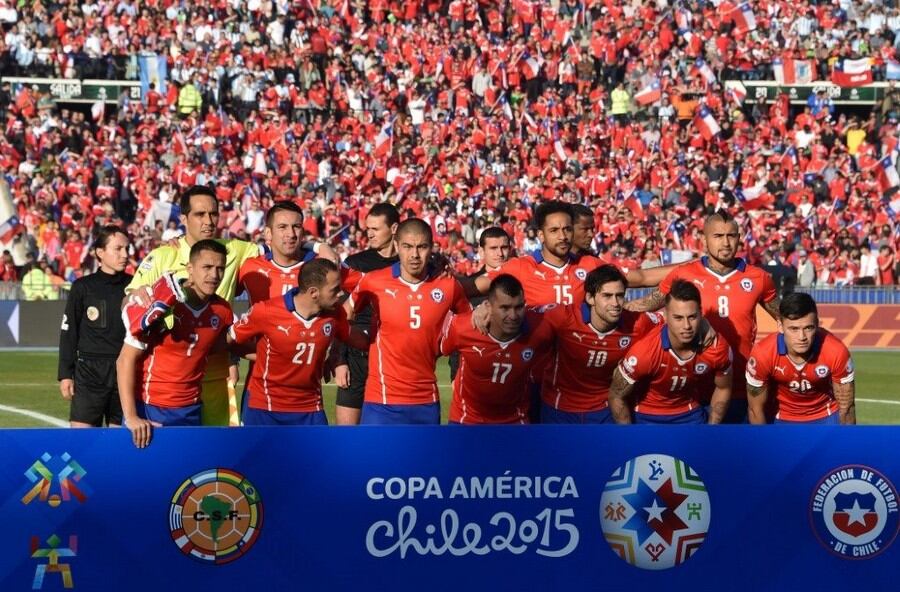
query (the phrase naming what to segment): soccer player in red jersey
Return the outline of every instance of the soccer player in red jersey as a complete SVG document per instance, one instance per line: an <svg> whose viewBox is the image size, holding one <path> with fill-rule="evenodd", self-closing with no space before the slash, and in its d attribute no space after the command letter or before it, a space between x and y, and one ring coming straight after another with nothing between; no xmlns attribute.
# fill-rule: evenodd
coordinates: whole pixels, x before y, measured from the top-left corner
<svg viewBox="0 0 900 592"><path fill-rule="evenodd" d="M727 411L731 387L731 348L718 334L708 346L702 346L699 328L701 324L701 298L696 285L681 279L673 283L666 298L665 317L666 323L635 343L614 372L609 394L609 405L612 416L617 423L626 424L632 422L632 410L627 398L634 393L634 419L636 423L673 424L702 423L719 424ZM708 394L708 382L705 378L715 376L709 414L702 403Z"/></svg>
<svg viewBox="0 0 900 592"><path fill-rule="evenodd" d="M806 293L790 293L781 302L778 332L767 337L754 346L747 363L746 376L748 395L748 413L751 424L767 424L766 405L770 387L774 388L778 406L775 423L855 424L855 391L853 363L848 349L838 338L819 326L816 302Z"/></svg>
<svg viewBox="0 0 900 592"><path fill-rule="evenodd" d="M512 258L493 274L477 278L474 287L483 294L488 289L491 278L500 273L512 275L521 282L525 290L526 303L530 306L539 306L549 304L570 305L584 301L584 283L588 273L595 268L608 262L591 255L575 255L571 253L574 238L573 211L571 204L558 201L551 201L542 204L536 208L535 221L542 246L541 252L533 255ZM655 286L668 274L670 267L630 270L625 275L630 285L637 287Z"/></svg>
<svg viewBox="0 0 900 592"><path fill-rule="evenodd" d="M492 280L487 299L491 322L488 335L483 334L472 326L471 312L448 319L440 345L441 355L459 352L460 364L453 385L453 396L449 417L450 423L469 424L528 424L529 399L527 387L533 370L540 365L540 357L548 355L553 343L552 329L542 321L542 314L533 311L526 313L523 286L512 276L503 274Z"/></svg>
<svg viewBox="0 0 900 592"><path fill-rule="evenodd" d="M724 423L742 423L746 421L747 408L745 374L746 364L757 335L756 309L758 303L777 321L779 302L771 276L760 267L750 265L736 256L740 237L738 224L726 211L719 211L706 218L703 233L706 255L698 260L678 266L660 283L659 288L648 296L629 304L633 310L655 310L660 308L674 281L683 280L691 282L699 288L703 303L702 314L713 328L734 348L733 397Z"/></svg>
<svg viewBox="0 0 900 592"><path fill-rule="evenodd" d="M228 302L215 294L225 273L227 251L225 246L214 240L197 241L191 248L187 267L188 277L183 286L186 301L174 303L172 311L174 322L170 330L161 319L151 327L146 338L142 340L127 335L117 362L118 385L124 421L137 447L144 447L150 443L152 426L201 425L200 411L201 407L200 396L202 382L210 352L225 347L225 332L232 323L233 315Z"/></svg>
<svg viewBox="0 0 900 592"><path fill-rule="evenodd" d="M298 286L281 296L254 304L250 309L229 331L229 342L240 344L256 341L256 359L247 389L248 404L242 417L244 425L328 425L322 404L321 383L329 350L336 339L350 343L356 347L368 347L368 338L358 330L351 341L350 327L344 309L338 305L341 294L340 269L328 259L315 259L300 268Z"/></svg>
<svg viewBox="0 0 900 592"><path fill-rule="evenodd" d="M608 396L614 370L634 342L648 333L663 321L654 313L637 313L624 309L627 280L618 268L612 265L603 265L590 272L585 281L586 296L584 301L577 305L553 308L545 313L545 321L553 327L556 336L555 353L543 377L541 423L611 423L612 419L608 408Z"/></svg>
<svg viewBox="0 0 900 592"><path fill-rule="evenodd" d="M431 227L421 219L411 218L399 224L395 237L400 261L391 267L375 271L364 276L348 301L351 310L358 310L371 302L373 310L373 341L369 349L369 374L365 389L361 420L362 424L438 424L440 420L440 402L435 370L439 337L445 317L451 310L458 314L470 311L470 306L458 281L433 269L428 265L433 246Z"/></svg>

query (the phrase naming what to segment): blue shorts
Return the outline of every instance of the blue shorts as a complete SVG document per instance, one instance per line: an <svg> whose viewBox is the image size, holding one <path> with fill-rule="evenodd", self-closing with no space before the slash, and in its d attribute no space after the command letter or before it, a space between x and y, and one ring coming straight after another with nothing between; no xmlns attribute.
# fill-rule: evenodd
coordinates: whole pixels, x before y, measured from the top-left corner
<svg viewBox="0 0 900 592"><path fill-rule="evenodd" d="M634 419L635 423L640 424L705 424L708 420L706 409L702 406L685 413L672 415L657 415L641 413L634 413Z"/></svg>
<svg viewBox="0 0 900 592"><path fill-rule="evenodd" d="M163 407L137 402L137 411L139 416L150 421L157 422L164 426L201 426L201 409L202 405L200 403L183 407Z"/></svg>
<svg viewBox="0 0 900 592"><path fill-rule="evenodd" d="M819 419L807 421L793 421L777 419L773 420L775 424L816 425L840 425L839 413L833 413L830 415Z"/></svg>
<svg viewBox="0 0 900 592"><path fill-rule="evenodd" d="M436 403L413 405L388 405L373 403L363 403L360 421L360 425L439 425L441 417L440 403Z"/></svg>
<svg viewBox="0 0 900 592"><path fill-rule="evenodd" d="M277 425L281 426L286 425L308 425L328 426L328 421L324 411L308 412L277 412L257 409L247 406L243 412L242 417L242 421L245 426L256 425L254 426L265 425L270 426Z"/></svg>
<svg viewBox="0 0 900 592"><path fill-rule="evenodd" d="M612 419L610 411L608 407L598 411L590 412L568 412L556 409L546 403L542 403L541 414L541 422L547 424L609 424L614 423Z"/></svg>

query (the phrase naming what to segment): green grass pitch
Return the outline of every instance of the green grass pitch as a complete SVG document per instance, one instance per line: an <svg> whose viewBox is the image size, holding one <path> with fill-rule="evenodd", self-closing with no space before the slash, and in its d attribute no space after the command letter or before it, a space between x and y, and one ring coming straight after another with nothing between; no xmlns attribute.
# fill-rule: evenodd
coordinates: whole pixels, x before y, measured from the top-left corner
<svg viewBox="0 0 900 592"><path fill-rule="evenodd" d="M52 427L52 419L68 421L68 403L61 398L56 380L57 356L55 352L26 352L8 351L0 353L0 428L19 427ZM892 352L855 352L853 356L856 367L857 405L857 417L860 424L900 424L900 387L897 383L897 364L900 360L900 355ZM437 374L441 390L444 422L448 413L450 392L448 365L443 357L438 363ZM334 413L335 386L326 384L324 391L327 415L333 424Z"/></svg>

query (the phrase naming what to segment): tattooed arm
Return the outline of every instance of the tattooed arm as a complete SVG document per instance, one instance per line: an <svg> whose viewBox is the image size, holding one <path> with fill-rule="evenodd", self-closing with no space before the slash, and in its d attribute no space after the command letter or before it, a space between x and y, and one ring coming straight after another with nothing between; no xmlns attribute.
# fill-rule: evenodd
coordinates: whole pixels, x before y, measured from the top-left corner
<svg viewBox="0 0 900 592"><path fill-rule="evenodd" d="M732 370L725 374L715 376L715 388L711 397L710 406L709 424L720 424L727 413L729 403L731 398L732 384Z"/></svg>
<svg viewBox="0 0 900 592"><path fill-rule="evenodd" d="M768 385L765 383L758 387L751 385L748 381L747 388L748 418L749 424L759 425L763 425L767 423L765 415L765 407L768 394Z"/></svg>
<svg viewBox="0 0 900 592"><path fill-rule="evenodd" d="M833 392L839 406L839 417L841 425L856 425L855 404L855 383L852 381L845 384L837 382L833 383Z"/></svg>
<svg viewBox="0 0 900 592"><path fill-rule="evenodd" d="M624 306L626 310L641 312L655 311L661 309L665 303L665 295L660 292L659 289L655 289L649 294L641 298L626 302Z"/></svg>
<svg viewBox="0 0 900 592"><path fill-rule="evenodd" d="M632 423L631 410L627 400L633 389L634 385L627 380L622 374L618 368L615 368L609 393L609 405L611 414L615 422L619 424L628 424Z"/></svg>
<svg viewBox="0 0 900 592"><path fill-rule="evenodd" d="M779 309L780 305L780 298L776 296L775 298L767 302L763 302L761 305L764 309L773 319L777 321L780 317Z"/></svg>

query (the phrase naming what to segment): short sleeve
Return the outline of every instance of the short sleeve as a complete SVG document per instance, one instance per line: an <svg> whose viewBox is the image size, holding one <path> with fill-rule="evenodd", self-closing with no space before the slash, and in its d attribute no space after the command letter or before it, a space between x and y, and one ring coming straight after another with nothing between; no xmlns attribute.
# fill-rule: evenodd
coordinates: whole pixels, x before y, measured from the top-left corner
<svg viewBox="0 0 900 592"><path fill-rule="evenodd" d="M761 301L766 303L770 302L776 298L777 294L774 282L771 275L765 272L761 273L762 279L762 288Z"/></svg>
<svg viewBox="0 0 900 592"><path fill-rule="evenodd" d="M841 343L839 342L834 345L836 350L831 367L831 371L832 381L841 384L847 384L854 381L855 375L853 362L848 349Z"/></svg>
<svg viewBox="0 0 900 592"><path fill-rule="evenodd" d="M681 264L670 271L663 279L658 286L658 290L663 294L667 294L670 292L672 284L677 280L680 279Z"/></svg>
<svg viewBox="0 0 900 592"><path fill-rule="evenodd" d="M459 315L448 315L445 319L443 328L441 332L439 348L440 347L440 355L448 356L458 348L458 332L457 327L460 317Z"/></svg>
<svg viewBox="0 0 900 592"><path fill-rule="evenodd" d="M453 280L453 299L451 308L455 313L460 314L471 311L472 307L470 303L466 297L465 292L461 285L457 280Z"/></svg>
<svg viewBox="0 0 900 592"><path fill-rule="evenodd" d="M745 375L747 384L755 388L759 388L765 385L769 380L772 369L771 364L767 356L761 354L764 352L758 343L752 350L747 362Z"/></svg>
<svg viewBox="0 0 900 592"><path fill-rule="evenodd" d="M366 306L371 299L371 279L368 275L363 274L360 280L350 295L348 299L353 309L358 311Z"/></svg>
<svg viewBox="0 0 900 592"><path fill-rule="evenodd" d="M262 334L267 316L266 303L262 302L254 305L231 326L229 330L230 337L237 343L246 343Z"/></svg>
<svg viewBox="0 0 900 592"><path fill-rule="evenodd" d="M620 361L618 368L620 372L627 382L633 384L652 373L653 365L652 354L648 349L646 342L639 342L629 352L627 356Z"/></svg>

